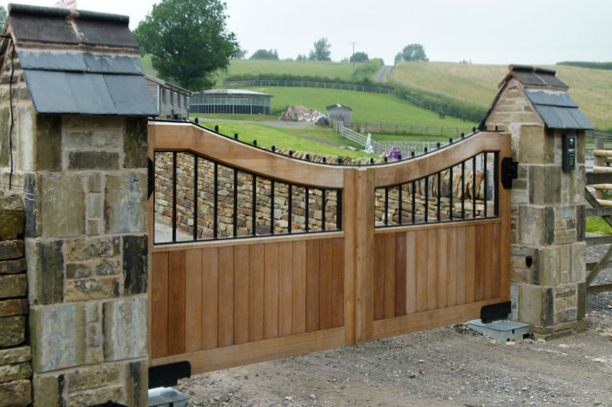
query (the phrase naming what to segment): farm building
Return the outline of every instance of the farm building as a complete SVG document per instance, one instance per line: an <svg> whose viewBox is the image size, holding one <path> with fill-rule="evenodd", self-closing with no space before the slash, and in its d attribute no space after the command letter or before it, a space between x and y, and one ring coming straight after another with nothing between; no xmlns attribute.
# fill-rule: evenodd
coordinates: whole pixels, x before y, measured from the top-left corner
<svg viewBox="0 0 612 407"><path fill-rule="evenodd" d="M147 84L150 90L159 113L157 118L164 119L172 119L187 120L189 117L189 111L191 92L174 84L146 74Z"/></svg>
<svg viewBox="0 0 612 407"><path fill-rule="evenodd" d="M271 110L270 105L272 95L247 90L227 89L213 89L193 94L190 109L192 113L225 114L256 114L271 115Z"/></svg>
<svg viewBox="0 0 612 407"><path fill-rule="evenodd" d="M326 107L329 118L333 120L341 121L346 124L350 124L352 119L352 108L338 104L334 104Z"/></svg>

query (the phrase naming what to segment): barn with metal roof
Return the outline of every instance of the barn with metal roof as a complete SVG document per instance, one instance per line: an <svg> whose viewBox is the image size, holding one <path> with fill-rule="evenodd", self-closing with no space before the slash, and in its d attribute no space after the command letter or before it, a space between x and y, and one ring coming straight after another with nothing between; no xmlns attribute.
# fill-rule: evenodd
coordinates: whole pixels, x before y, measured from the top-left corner
<svg viewBox="0 0 612 407"><path fill-rule="evenodd" d="M221 114L255 114L271 115L271 101L272 95L248 90L226 89L213 89L192 94L190 109L190 113Z"/></svg>

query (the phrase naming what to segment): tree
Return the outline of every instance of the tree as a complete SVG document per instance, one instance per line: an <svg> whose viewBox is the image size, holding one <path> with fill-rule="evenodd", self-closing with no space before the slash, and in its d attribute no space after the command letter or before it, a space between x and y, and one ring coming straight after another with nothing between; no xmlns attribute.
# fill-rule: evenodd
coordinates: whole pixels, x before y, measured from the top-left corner
<svg viewBox="0 0 612 407"><path fill-rule="evenodd" d="M279 60L277 50L271 50L259 49L248 59L255 60L253 59L262 60Z"/></svg>
<svg viewBox="0 0 612 407"><path fill-rule="evenodd" d="M153 67L157 70L160 78L174 82L185 88L196 90L211 87L214 82L214 72L220 69L227 69L230 59L239 54L240 48L234 34L226 30L226 5L219 0L164 0L154 5L152 10L144 20L140 22L134 33L142 52L151 54Z"/></svg>
<svg viewBox="0 0 612 407"><path fill-rule="evenodd" d="M309 56L309 60L320 61L331 61L331 52L330 50L331 46L328 42L327 38L322 38L314 43L314 49L310 52Z"/></svg>
<svg viewBox="0 0 612 407"><path fill-rule="evenodd" d="M299 61L304 62L308 60L308 57L306 55L302 54L298 54L297 59L296 57L296 61Z"/></svg>
<svg viewBox="0 0 612 407"><path fill-rule="evenodd" d="M395 63L402 62L421 62L419 61L427 62L428 60L423 45L414 43L406 46L401 52L396 55L395 59Z"/></svg>
<svg viewBox="0 0 612 407"><path fill-rule="evenodd" d="M245 49L240 48L237 52L233 57L235 59L246 59L246 54L247 56L248 51Z"/></svg>
<svg viewBox="0 0 612 407"><path fill-rule="evenodd" d="M4 27L7 17L7 12L5 8L5 7L0 5L0 27Z"/></svg>
<svg viewBox="0 0 612 407"><path fill-rule="evenodd" d="M366 62L369 60L369 56L364 52L358 52L351 56L350 61L351 63L355 62L358 63L362 62Z"/></svg>

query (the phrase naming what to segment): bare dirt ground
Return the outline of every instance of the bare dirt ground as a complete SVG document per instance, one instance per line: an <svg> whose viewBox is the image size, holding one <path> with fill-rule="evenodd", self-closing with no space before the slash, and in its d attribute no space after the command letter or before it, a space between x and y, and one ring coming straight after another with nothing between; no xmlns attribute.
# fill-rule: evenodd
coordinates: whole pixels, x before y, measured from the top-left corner
<svg viewBox="0 0 612 407"><path fill-rule="evenodd" d="M572 336L546 342L527 340L510 346L473 333L462 325L449 326L374 342L355 347L349 347L199 375L181 382L177 388L190 396L190 406L435 406L589 406L612 407L612 292L588 297L587 331ZM612 270L607 270L598 281L612 281Z"/></svg>

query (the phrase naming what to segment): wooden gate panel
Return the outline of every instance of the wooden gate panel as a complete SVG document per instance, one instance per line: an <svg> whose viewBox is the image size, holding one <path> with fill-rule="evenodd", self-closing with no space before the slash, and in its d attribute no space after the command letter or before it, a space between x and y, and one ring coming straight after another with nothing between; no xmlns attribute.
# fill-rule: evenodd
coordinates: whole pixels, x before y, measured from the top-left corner
<svg viewBox="0 0 612 407"><path fill-rule="evenodd" d="M218 328L219 324L218 319L218 289L219 285L218 270L218 249L214 248L206 248L202 250L202 269L203 273L202 282L202 349L212 349L218 347Z"/></svg>
<svg viewBox="0 0 612 407"><path fill-rule="evenodd" d="M168 288L168 252L152 254L151 288L150 292L151 304L151 314L154 315L153 322L151 328L151 337L155 339L150 344L152 358L160 358L168 355L168 311L169 307Z"/></svg>

